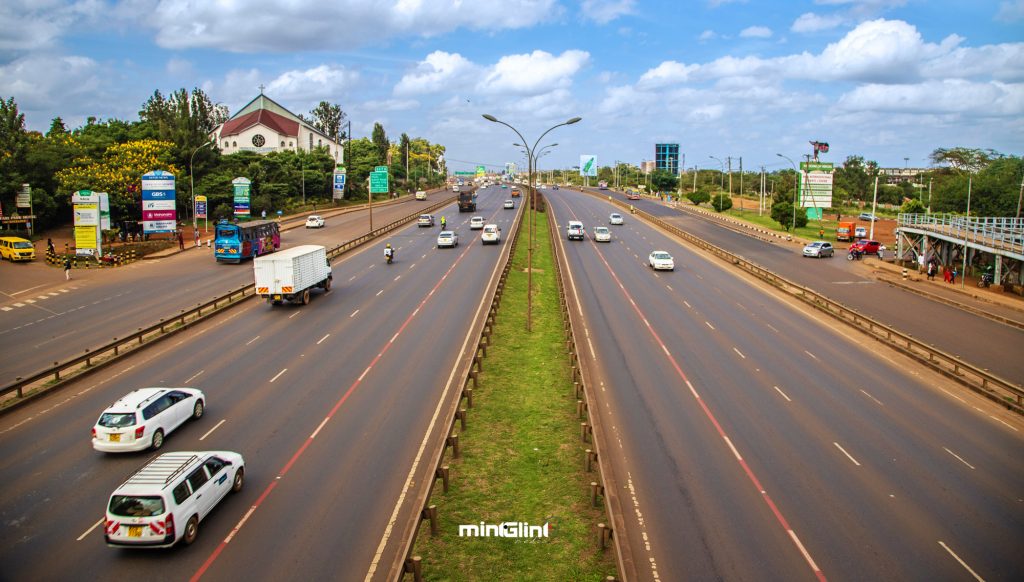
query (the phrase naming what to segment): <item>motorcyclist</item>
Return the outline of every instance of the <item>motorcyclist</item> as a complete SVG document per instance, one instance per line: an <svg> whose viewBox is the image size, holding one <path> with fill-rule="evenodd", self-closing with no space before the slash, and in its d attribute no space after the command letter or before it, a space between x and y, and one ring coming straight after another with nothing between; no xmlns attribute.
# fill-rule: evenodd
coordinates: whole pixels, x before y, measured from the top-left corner
<svg viewBox="0 0 1024 582"><path fill-rule="evenodd" d="M446 217L444 216L442 216L440 221L441 227L442 230L446 229Z"/></svg>
<svg viewBox="0 0 1024 582"><path fill-rule="evenodd" d="M385 256L388 263L392 261L394 257L394 250L388 242L385 249Z"/></svg>

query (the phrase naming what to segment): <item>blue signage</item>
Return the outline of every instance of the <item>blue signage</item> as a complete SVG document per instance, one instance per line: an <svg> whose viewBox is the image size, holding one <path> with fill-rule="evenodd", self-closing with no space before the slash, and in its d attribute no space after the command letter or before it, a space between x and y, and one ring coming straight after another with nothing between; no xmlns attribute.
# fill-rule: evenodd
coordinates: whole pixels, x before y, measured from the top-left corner
<svg viewBox="0 0 1024 582"><path fill-rule="evenodd" d="M161 170L156 170L142 175L142 192L141 196L142 204L143 232L147 234L154 233L170 233L175 231L177 227L175 195L175 176L171 173Z"/></svg>

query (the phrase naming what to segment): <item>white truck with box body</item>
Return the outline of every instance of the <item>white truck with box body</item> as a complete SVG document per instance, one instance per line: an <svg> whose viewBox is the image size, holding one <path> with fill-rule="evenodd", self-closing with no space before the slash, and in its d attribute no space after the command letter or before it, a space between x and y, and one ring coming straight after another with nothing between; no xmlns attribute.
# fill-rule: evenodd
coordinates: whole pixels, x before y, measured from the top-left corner
<svg viewBox="0 0 1024 582"><path fill-rule="evenodd" d="M331 267L326 255L326 247L315 245L303 245L254 258L254 267L256 294L274 305L287 301L308 304L312 288L321 288L326 292L330 290L332 278Z"/></svg>

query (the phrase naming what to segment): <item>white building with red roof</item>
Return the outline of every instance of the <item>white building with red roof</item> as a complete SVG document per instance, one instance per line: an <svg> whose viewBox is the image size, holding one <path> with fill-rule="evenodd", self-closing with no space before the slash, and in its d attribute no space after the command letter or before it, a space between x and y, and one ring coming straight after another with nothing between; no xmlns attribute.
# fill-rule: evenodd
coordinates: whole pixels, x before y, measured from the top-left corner
<svg viewBox="0 0 1024 582"><path fill-rule="evenodd" d="M338 165L344 162L343 146L262 93L214 130L214 137L222 154L230 154L242 151L252 151L263 154L278 151L291 150L296 151L300 150L309 151L318 147L325 147Z"/></svg>

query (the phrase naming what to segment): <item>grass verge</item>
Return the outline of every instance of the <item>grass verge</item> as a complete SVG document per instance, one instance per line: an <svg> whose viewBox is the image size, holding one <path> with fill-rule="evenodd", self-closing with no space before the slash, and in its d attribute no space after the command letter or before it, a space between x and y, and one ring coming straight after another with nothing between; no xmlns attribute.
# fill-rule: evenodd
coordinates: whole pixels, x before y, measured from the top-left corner
<svg viewBox="0 0 1024 582"><path fill-rule="evenodd" d="M613 548L597 551L595 525L606 520L603 508L590 507L588 486L598 475L583 471L584 444L580 441L568 357L565 352L556 278L546 216L538 212L533 280L534 292L531 333L526 333L527 236L524 224L486 358L465 433L460 439L462 458L450 461L452 479L449 493L443 493L439 483L430 502L438 506L440 534L433 538L425 521L415 545L415 554L423 556L424 576L429 580L473 581L480 580L600 580L617 573ZM549 526L550 538L459 537L459 524L500 524L507 521Z"/></svg>

